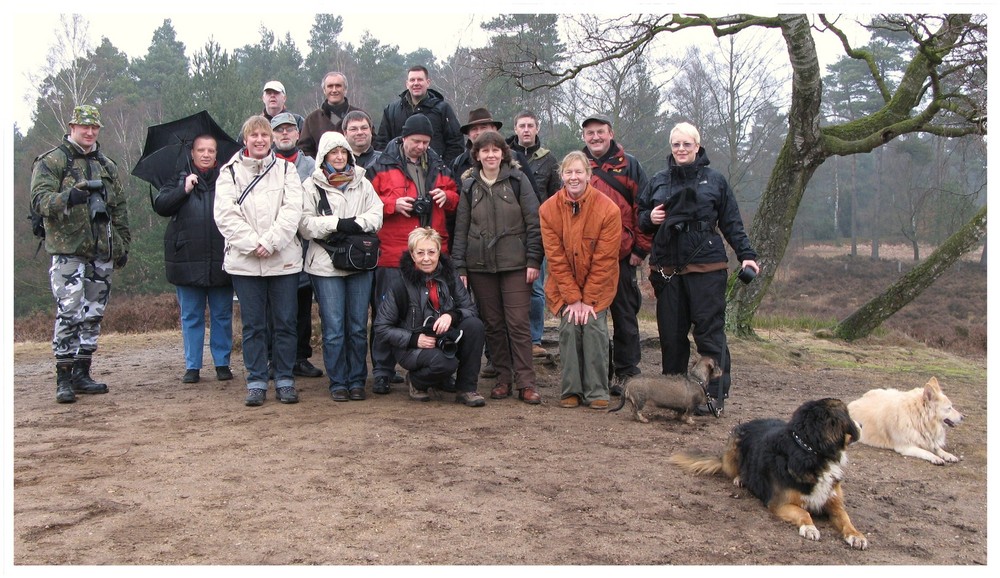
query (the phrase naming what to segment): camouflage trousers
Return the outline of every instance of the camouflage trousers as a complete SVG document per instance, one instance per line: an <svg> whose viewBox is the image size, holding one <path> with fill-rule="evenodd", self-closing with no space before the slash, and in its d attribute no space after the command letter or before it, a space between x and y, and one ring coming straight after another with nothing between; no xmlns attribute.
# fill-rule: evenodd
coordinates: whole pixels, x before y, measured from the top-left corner
<svg viewBox="0 0 1000 578"><path fill-rule="evenodd" d="M53 256L49 272L51 289L57 305L52 348L57 359L73 358L80 351L89 353L96 350L101 324L110 294L113 265L112 261L94 260L76 256L58 254Z"/></svg>

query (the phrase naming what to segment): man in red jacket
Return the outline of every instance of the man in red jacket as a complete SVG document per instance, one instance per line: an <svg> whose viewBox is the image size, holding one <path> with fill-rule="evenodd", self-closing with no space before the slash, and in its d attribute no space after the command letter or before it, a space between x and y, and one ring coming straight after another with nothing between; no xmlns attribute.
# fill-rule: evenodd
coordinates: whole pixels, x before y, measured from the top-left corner
<svg viewBox="0 0 1000 578"><path fill-rule="evenodd" d="M376 312L387 288L400 274L398 269L402 254L408 251L408 236L415 227L430 226L442 235L443 246L447 247L446 213L455 213L459 198L456 182L443 160L430 146L434 132L431 121L418 112L405 120L400 136L389 141L382 153L371 166L372 183L384 206L383 226L378 233L381 244L381 254L375 274L372 307ZM395 360L388 344L373 340L371 346L374 382L372 392L385 395L391 391L390 382L395 371Z"/></svg>
<svg viewBox="0 0 1000 578"><path fill-rule="evenodd" d="M614 329L612 363L613 379L610 386L611 395L620 395L626 382L640 373L639 363L641 356L638 315L641 305L641 296L636 275L636 268L648 254L651 246L650 235L640 232L637 225L637 199L647 182L647 177L638 160L627 152L615 141L610 119L601 113L588 116L582 123L583 151L589 161L592 172L590 184L613 200L621 212L621 233L618 259L619 273L617 290L610 309Z"/></svg>

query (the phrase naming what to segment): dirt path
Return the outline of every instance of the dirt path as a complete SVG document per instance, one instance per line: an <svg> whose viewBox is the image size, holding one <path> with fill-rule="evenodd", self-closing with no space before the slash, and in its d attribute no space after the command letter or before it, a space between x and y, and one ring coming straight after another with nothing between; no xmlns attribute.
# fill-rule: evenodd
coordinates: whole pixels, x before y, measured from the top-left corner
<svg viewBox="0 0 1000 578"><path fill-rule="evenodd" d="M364 402L334 403L327 395L326 378L298 379L302 403L286 406L269 399L262 408L245 408L240 355L233 355L237 380L219 383L210 374L199 384L183 385L180 333L104 336L94 376L109 383L112 393L61 406L54 402L54 368L47 344L17 344L14 349L14 564L278 564L369 565L435 564L652 565L981 565L987 562L985 365L918 346L894 346L869 342L848 347L798 333L765 333L763 343L733 342L734 392L723 419L699 418L692 427L668 419L669 411L650 410L651 424L634 422L629 414L558 408L557 370L539 365L543 405L528 406L512 398L474 409L449 402L414 403L398 385L390 396L372 396ZM819 520L820 541L805 541L793 528L771 517L756 499L720 478L693 478L665 462L668 455L681 448L720 450L728 430L737 422L758 417L787 417L802 401L831 396L850 401L872 387L916 388L934 374L967 419L949 434L949 449L964 460L945 467L858 445L852 447L845 485L848 509L856 526L869 537L869 551L853 551L832 533L828 520ZM656 373L656 350L643 351L643 372ZM479 392L487 394L493 380L481 380Z"/></svg>

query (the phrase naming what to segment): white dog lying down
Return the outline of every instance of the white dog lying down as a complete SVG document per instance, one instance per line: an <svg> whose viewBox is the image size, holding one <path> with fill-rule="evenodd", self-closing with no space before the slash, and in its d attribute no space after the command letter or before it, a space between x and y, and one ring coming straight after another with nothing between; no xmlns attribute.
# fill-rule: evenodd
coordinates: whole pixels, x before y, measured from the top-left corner
<svg viewBox="0 0 1000 578"><path fill-rule="evenodd" d="M905 456L921 458L937 465L947 462L958 462L960 458L946 451L946 426L954 427L963 420L963 416L942 391L936 378L932 376L925 386L906 391L891 389L873 389L847 405L852 418L861 425L861 443L880 448L891 449Z"/></svg>

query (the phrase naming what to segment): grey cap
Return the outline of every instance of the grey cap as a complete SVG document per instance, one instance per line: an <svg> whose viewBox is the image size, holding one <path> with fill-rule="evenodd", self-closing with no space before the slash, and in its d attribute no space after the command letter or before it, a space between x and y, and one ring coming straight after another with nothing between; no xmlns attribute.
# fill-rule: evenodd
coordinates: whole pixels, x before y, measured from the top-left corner
<svg viewBox="0 0 1000 578"><path fill-rule="evenodd" d="M612 124L611 119L607 116L603 114L592 114L583 120L581 124L581 128L585 127L588 123L596 121L609 126L609 128Z"/></svg>
<svg viewBox="0 0 1000 578"><path fill-rule="evenodd" d="M291 113L287 112L281 112L273 117L270 122L272 130L283 124L290 124L298 126L297 122L295 118Z"/></svg>

